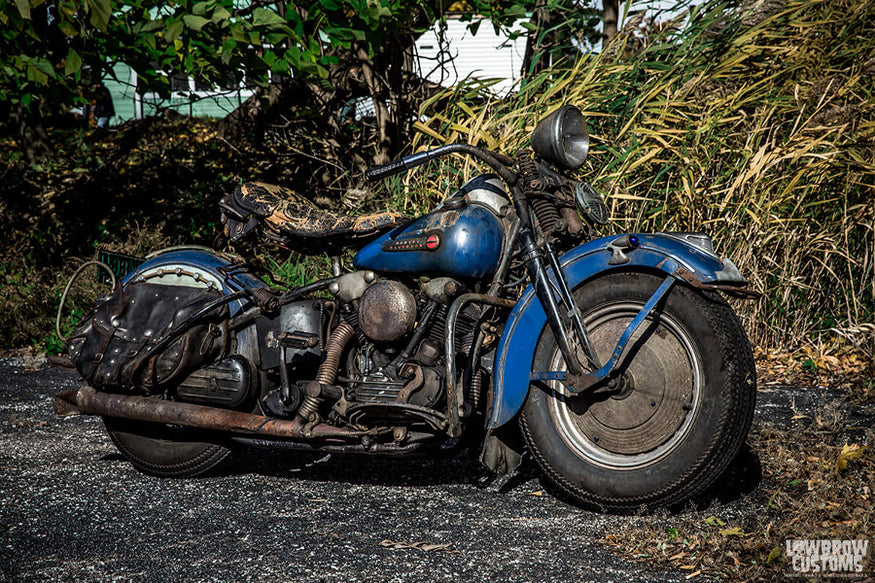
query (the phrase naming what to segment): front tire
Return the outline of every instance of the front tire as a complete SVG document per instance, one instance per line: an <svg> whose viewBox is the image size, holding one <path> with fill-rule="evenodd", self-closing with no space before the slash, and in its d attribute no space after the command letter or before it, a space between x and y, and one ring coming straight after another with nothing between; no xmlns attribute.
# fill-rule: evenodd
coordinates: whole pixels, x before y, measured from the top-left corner
<svg viewBox="0 0 875 583"><path fill-rule="evenodd" d="M566 495L587 506L618 513L673 506L696 496L716 481L744 444L752 419L755 402L755 370L750 346L739 319L718 294L703 294L678 283L630 340L618 370L622 375L613 395L571 395L559 381L533 384L519 420L528 448L547 479ZM604 275L577 288L573 293L600 361L606 362L624 329L661 283L663 279L646 273L624 273ZM533 371L563 370L566 366L550 329L545 327L536 350Z"/></svg>

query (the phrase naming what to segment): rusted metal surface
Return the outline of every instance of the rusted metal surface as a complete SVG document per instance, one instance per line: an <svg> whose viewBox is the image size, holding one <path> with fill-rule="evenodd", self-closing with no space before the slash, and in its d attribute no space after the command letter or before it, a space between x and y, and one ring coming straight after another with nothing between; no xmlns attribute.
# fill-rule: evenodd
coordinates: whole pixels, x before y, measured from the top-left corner
<svg viewBox="0 0 875 583"><path fill-rule="evenodd" d="M464 393L458 390L457 384L455 350L455 338L456 322L462 308L469 302L474 302L511 309L515 306L516 301L475 293L468 293L460 296L454 301L449 310L447 318L445 342L446 352L446 379L447 413L449 424L448 434L452 437L457 437L461 435L461 425L460 412L464 405Z"/></svg>
<svg viewBox="0 0 875 583"><path fill-rule="evenodd" d="M307 428L299 418L287 420L236 411L146 397L130 396L98 392L88 385L83 385L76 393L76 402L78 410L83 413L158 423L170 424L250 435L270 436L284 438L357 438L366 434L323 424L317 424ZM69 391L56 395L56 408L59 399L71 405Z"/></svg>
<svg viewBox="0 0 875 583"><path fill-rule="evenodd" d="M329 339L326 343L325 354L325 359L319 368L316 379L320 383L324 385L330 385L335 382L343 349L355 333L354 329L347 322L341 321L332 333Z"/></svg>
<svg viewBox="0 0 875 583"><path fill-rule="evenodd" d="M306 393L295 417L295 422L304 426L303 434L310 435L310 431L319 426L319 408L322 401L321 391L323 386L331 385L335 382L343 349L355 333L354 329L346 321L341 321L332 333L326 344L325 353L325 359L320 366L315 380L307 383L305 389ZM288 382L285 359L281 363L282 391L284 395L288 395Z"/></svg>
<svg viewBox="0 0 875 583"><path fill-rule="evenodd" d="M761 293L748 287L726 284L705 283L699 280L695 275L685 268L681 266L674 272L676 276L697 289L705 290L722 291L734 297L745 299L755 299L761 297Z"/></svg>
<svg viewBox="0 0 875 583"><path fill-rule="evenodd" d="M77 406L77 390L73 389L57 393L54 398L54 405L55 415L60 417L76 415L81 413Z"/></svg>
<svg viewBox="0 0 875 583"><path fill-rule="evenodd" d="M412 393L422 387L424 380L422 369L420 366L412 363L408 363L402 368L401 375L411 379L402 389L396 397L396 403L407 403Z"/></svg>
<svg viewBox="0 0 875 583"><path fill-rule="evenodd" d="M416 320L416 302L412 293L401 283L389 280L383 280L373 284L364 292L359 308L359 324L365 335L374 340L383 342L398 339L412 330Z"/></svg>

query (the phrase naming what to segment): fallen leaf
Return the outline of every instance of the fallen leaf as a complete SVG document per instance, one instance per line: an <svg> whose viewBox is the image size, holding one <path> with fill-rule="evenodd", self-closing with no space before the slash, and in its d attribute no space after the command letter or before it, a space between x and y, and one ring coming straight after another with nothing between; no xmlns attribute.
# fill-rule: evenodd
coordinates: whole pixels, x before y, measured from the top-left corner
<svg viewBox="0 0 875 583"><path fill-rule="evenodd" d="M424 544L417 547L426 552L434 551L439 550L446 550L452 545L448 544Z"/></svg>
<svg viewBox="0 0 875 583"><path fill-rule="evenodd" d="M838 474L838 472L847 468L849 462L859 458L863 455L867 448L866 446L861 446L858 444L845 444L837 457L835 464L835 473Z"/></svg>
<svg viewBox="0 0 875 583"><path fill-rule="evenodd" d="M707 517L704 521L704 523L710 526L725 526L725 522L713 515Z"/></svg>
<svg viewBox="0 0 875 583"><path fill-rule="evenodd" d="M741 528L737 527L730 527L730 528L719 530L719 534L723 536L744 536L745 534Z"/></svg>

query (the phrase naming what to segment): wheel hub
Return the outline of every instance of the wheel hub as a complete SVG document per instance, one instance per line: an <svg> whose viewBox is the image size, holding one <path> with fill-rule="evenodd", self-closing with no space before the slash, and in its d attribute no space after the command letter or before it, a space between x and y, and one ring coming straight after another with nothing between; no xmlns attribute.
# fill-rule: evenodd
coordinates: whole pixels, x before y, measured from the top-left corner
<svg viewBox="0 0 875 583"><path fill-rule="evenodd" d="M613 378L608 382L607 386L611 393L610 398L616 400L622 400L630 396L634 388L634 381L631 374L627 371L622 373L618 376Z"/></svg>
<svg viewBox="0 0 875 583"><path fill-rule="evenodd" d="M584 397L583 402L571 405L568 420L588 445L614 454L635 456L656 450L671 440L683 424L689 413L696 377L689 349L671 326L649 320L631 339L620 366L622 373L607 382L608 395ZM603 360L611 354L617 341L635 314L635 309L621 312L598 314L589 326L592 341L599 358Z"/></svg>

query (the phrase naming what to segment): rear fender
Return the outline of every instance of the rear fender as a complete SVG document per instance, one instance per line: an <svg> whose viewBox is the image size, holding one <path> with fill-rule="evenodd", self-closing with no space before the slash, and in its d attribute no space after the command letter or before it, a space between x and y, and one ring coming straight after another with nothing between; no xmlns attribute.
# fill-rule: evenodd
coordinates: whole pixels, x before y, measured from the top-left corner
<svg viewBox="0 0 875 583"><path fill-rule="evenodd" d="M122 279L122 286L134 281L165 285L210 288L216 289L226 296L246 288L253 289L268 287L265 283L239 267L242 263L239 258L204 247L191 246L165 249L149 255L146 261ZM250 300L243 299L231 303L229 307L232 316L239 312Z"/></svg>
<svg viewBox="0 0 875 583"><path fill-rule="evenodd" d="M227 296L243 289L254 289L268 287L265 283L241 267L242 261L239 257L216 251L206 247L188 246L171 248L158 251L148 256L146 261L122 279L122 285L137 281L147 281L154 284L177 286L213 288ZM246 356L255 362L259 362L259 353L256 326L251 325L236 332L237 346L236 352ZM232 318L252 303L247 297L228 303Z"/></svg>
<svg viewBox="0 0 875 583"><path fill-rule="evenodd" d="M694 285L712 284L742 287L748 283L730 260L721 258L711 252L711 241L707 236L698 234L661 234L637 234L638 246L634 248L626 244L630 235L605 237L588 242L566 253L560 260L561 267L572 289L592 278L616 271L661 271L668 275L674 275ZM494 429L507 423L519 412L527 396L530 384L529 379L537 343L547 323L547 318L531 284L523 293L509 316L497 348L493 378L493 393L492 410L488 427Z"/></svg>

